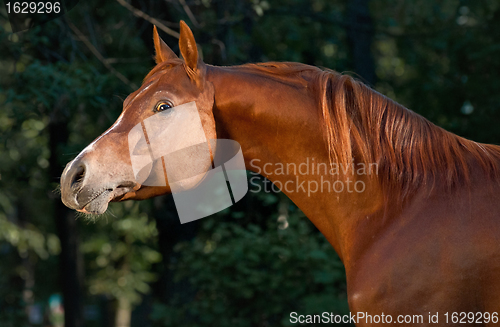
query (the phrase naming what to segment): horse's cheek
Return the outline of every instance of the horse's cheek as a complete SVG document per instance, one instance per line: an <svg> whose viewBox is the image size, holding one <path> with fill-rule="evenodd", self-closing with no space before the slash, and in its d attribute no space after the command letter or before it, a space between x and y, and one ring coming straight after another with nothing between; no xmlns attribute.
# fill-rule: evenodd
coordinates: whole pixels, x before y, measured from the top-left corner
<svg viewBox="0 0 500 327"><path fill-rule="evenodd" d="M208 111L204 111L200 112L200 117L203 129L208 142L211 139L216 139L217 137L216 136L215 121L212 110Z"/></svg>
<svg viewBox="0 0 500 327"><path fill-rule="evenodd" d="M206 114L205 117L202 117L202 123L203 127L207 140L215 139L217 138L215 126L215 121L212 113L210 111L210 114Z"/></svg>
<svg viewBox="0 0 500 327"><path fill-rule="evenodd" d="M213 139L217 139L215 124L215 120L213 115L214 97L214 88L211 82L206 82L204 86L204 91L201 95L196 102L198 107L202 124L207 140Z"/></svg>

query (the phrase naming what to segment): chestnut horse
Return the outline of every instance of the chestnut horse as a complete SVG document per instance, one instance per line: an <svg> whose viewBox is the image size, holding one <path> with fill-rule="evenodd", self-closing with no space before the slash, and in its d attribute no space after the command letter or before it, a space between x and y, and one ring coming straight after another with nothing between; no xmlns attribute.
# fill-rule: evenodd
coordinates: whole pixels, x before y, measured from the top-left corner
<svg viewBox="0 0 500 327"><path fill-rule="evenodd" d="M335 249L346 267L349 307L352 313L374 317L354 320L360 327L388 321L389 314L393 324L419 325L456 325L459 317L469 314L467 323L474 325L495 325L494 313L500 309L500 147L473 142L450 133L348 76L298 63L269 63L217 68L206 64L199 58L193 33L182 21L179 42L182 60L162 41L154 27L154 41L157 65L147 75L141 87L126 98L121 115L114 124L67 165L61 179L62 200L68 207L84 212L98 214L105 212L110 201L150 198L170 192L170 187L139 186L132 171L127 136L131 128L159 111L195 100L207 139L233 139L241 145L247 168L263 175L280 187L318 228ZM329 163L329 167L342 167L340 174L303 173L294 169L273 169L279 165L294 166L314 162ZM325 184L327 179L343 182L348 180L360 182L356 191L334 191ZM377 173L369 174L348 167L359 167L370 163ZM313 193L308 188L319 185L323 188ZM301 185L291 185L300 179Z"/></svg>

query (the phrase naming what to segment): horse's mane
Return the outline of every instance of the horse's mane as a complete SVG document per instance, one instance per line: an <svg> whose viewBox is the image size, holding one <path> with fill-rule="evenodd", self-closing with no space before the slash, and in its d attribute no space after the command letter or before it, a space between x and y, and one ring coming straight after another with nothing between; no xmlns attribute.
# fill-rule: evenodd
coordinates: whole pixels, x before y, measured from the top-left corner
<svg viewBox="0 0 500 327"><path fill-rule="evenodd" d="M323 124L331 162L347 165L353 162L377 163L379 177L385 186L393 187L399 184L404 195L424 184L433 185L440 181L450 188L460 184L469 183L473 167L480 167L492 178L498 178L500 174L500 146L477 143L458 136L435 125L423 117L406 108L351 77L336 72L298 63L264 63L239 66L241 70L251 70L289 84L294 78L298 86L306 81L316 99L323 118Z"/></svg>

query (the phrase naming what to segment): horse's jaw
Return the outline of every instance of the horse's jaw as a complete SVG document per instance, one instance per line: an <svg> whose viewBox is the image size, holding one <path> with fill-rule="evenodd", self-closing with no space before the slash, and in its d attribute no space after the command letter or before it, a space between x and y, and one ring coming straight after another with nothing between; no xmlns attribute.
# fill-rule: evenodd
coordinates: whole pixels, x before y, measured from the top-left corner
<svg viewBox="0 0 500 327"><path fill-rule="evenodd" d="M111 193L113 192L108 189L97 193L98 195L87 203L84 203L82 208L80 209L75 208L75 210L83 213L90 214L99 215L105 213L108 207L109 201L112 196Z"/></svg>
<svg viewBox="0 0 500 327"><path fill-rule="evenodd" d="M120 202L128 200L143 200L162 195L171 193L170 187L156 187L146 186L133 182L124 182L114 187L111 183L109 186L101 185L97 187L93 187L86 185L76 192L68 192L61 184L61 194L62 201L68 208L73 209L79 212L87 214L100 215L106 212L110 202Z"/></svg>
<svg viewBox="0 0 500 327"><path fill-rule="evenodd" d="M110 202L119 202L129 200L143 200L171 193L170 187L158 187L146 186L138 184L133 189L125 193L120 195L113 198Z"/></svg>
<svg viewBox="0 0 500 327"><path fill-rule="evenodd" d="M84 187L81 191L76 194L72 194L68 196L67 192L62 191L62 200L65 205L71 209L84 213L98 215L105 213L108 207L109 202L120 201L127 195L136 194L134 190L139 188L141 185L136 185L124 186L128 183L123 183L117 187L107 186L101 186L98 188Z"/></svg>

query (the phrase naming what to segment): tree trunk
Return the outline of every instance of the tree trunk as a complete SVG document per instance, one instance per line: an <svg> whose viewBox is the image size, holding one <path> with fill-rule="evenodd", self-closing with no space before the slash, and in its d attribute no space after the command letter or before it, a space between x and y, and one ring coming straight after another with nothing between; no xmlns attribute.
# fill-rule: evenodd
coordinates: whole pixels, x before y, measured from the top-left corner
<svg viewBox="0 0 500 327"><path fill-rule="evenodd" d="M132 308L130 302L127 298L123 297L117 299L117 306L115 323L115 327L130 327L131 322L131 318Z"/></svg>
<svg viewBox="0 0 500 327"><path fill-rule="evenodd" d="M77 230L76 221L74 213L64 206L59 197L54 199L54 216L56 224L57 232L61 245L61 252L59 257L60 263L60 279L63 297L65 327L84 327L83 314L82 296L83 274L83 261L79 247L79 236ZM56 105L51 117L51 121L48 127L49 131L50 165L50 175L53 181L58 181L64 167L60 162L63 157L61 152L60 147L67 142L68 138L67 122L59 108L64 107L65 98L62 95L60 103Z"/></svg>
<svg viewBox="0 0 500 327"><path fill-rule="evenodd" d="M153 213L158 231L158 236L159 250L162 256L162 262L158 263L159 267L156 268L160 276L153 289L153 293L156 297L161 299L162 303L167 303L174 293L182 293L182 298L186 297L191 300L191 291L190 286L183 283L181 287L178 283L174 282L174 272L167 268L173 257L177 255L174 251L175 245L180 242L190 240L196 236L200 220L184 224L180 224L172 194L155 198L155 208Z"/></svg>
<svg viewBox="0 0 500 327"><path fill-rule="evenodd" d="M369 0L350 0L347 9L348 24L347 31L348 42L350 44L353 61L353 66L355 71L363 80L372 87L376 81L375 67L371 49L374 32L373 25L368 6Z"/></svg>

